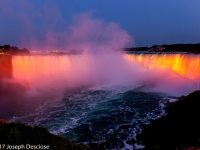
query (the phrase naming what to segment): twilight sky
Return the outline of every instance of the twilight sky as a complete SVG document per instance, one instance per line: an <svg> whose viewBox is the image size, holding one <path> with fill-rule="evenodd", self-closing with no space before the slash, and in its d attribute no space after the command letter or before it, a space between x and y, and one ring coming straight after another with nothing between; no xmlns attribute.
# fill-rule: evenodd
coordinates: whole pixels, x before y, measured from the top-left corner
<svg viewBox="0 0 200 150"><path fill-rule="evenodd" d="M135 46L149 46L155 44L187 43L196 43L200 42L200 0L15 0L0 0L0 45L9 44L26 47L28 42L36 40L41 41L45 39L47 34L54 34L62 36L63 32L72 21L74 16L83 13L92 13L93 17L101 19L107 22L114 22L118 24L130 34L134 39Z"/></svg>

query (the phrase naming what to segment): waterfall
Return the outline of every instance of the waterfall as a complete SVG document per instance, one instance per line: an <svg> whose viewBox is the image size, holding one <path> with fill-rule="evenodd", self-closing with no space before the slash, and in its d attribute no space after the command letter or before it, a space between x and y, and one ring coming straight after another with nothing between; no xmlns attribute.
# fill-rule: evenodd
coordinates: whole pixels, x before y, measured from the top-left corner
<svg viewBox="0 0 200 150"><path fill-rule="evenodd" d="M184 54L136 54L134 55L126 55L126 56L129 61L136 62L141 64L145 67L149 69L153 69L168 70L177 74L183 77L191 80L196 81L200 79L200 55Z"/></svg>
<svg viewBox="0 0 200 150"><path fill-rule="evenodd" d="M59 86L72 87L77 87L98 84L113 82L119 82L120 86L123 83L133 85L139 80L143 80L142 84L145 82L156 82L157 85L159 81L164 85L162 82L166 80L166 82L171 80L170 85L174 84L175 85L177 80L182 79L181 84L177 83L179 89L183 84L183 87L188 87L186 82L189 82L195 84L195 88L199 88L200 74L200 55L186 54L123 54L123 56L119 55L108 54L104 53L103 56L95 55L36 55L38 54L30 55L15 55L11 56L3 55L0 56L0 65L1 69L0 76L2 78L11 78L15 81L27 86L35 87L43 87L59 88ZM172 78L168 77L172 74L176 74L176 78ZM159 80L156 78L159 77Z"/></svg>
<svg viewBox="0 0 200 150"><path fill-rule="evenodd" d="M12 77L17 81L27 84L32 84L36 82L41 82L46 79L50 79L50 81L55 80L61 80L63 77L67 80L76 80L81 82L80 78L86 78L88 74L92 74L92 70L89 69L94 66L90 63L91 59L90 57L75 55L27 55L23 56L12 56ZM197 82L200 78L200 55L184 54L125 54L125 60L130 62L134 64L138 63L147 68L151 70L164 70L169 71L175 73L180 76ZM1 67L2 71L1 70L1 75L3 72L7 72L7 74L11 74L11 71L8 73L8 69L5 71L5 67ZM1 65L4 64L7 57L3 59L1 58ZM6 63L9 64L9 61ZM129 68L132 69L134 68Z"/></svg>
<svg viewBox="0 0 200 150"><path fill-rule="evenodd" d="M0 79L3 78L11 78L12 76L12 56L10 55L1 55L0 53Z"/></svg>

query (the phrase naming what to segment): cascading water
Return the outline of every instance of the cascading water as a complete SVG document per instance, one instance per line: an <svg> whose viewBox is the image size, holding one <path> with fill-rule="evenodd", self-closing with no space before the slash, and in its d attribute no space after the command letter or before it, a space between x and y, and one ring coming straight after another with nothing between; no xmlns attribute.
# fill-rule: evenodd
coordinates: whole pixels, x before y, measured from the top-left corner
<svg viewBox="0 0 200 150"><path fill-rule="evenodd" d="M35 55L31 56L12 56L13 76L14 80L21 82L27 83L36 82L42 80L49 77L53 78L57 76L58 77L64 74L66 78L70 78L69 75L75 75L76 72L83 73L88 71L91 64L90 63L91 59L89 57L76 55L63 55L59 56L51 55ZM125 59L133 63L134 64L138 63L149 69L163 70L167 70L173 73L173 72L179 75L184 78L192 80L199 80L200 76L200 55L176 54L125 54Z"/></svg>
<svg viewBox="0 0 200 150"><path fill-rule="evenodd" d="M127 86L127 84L136 84L138 85L150 82L152 84L157 83L158 89L160 84L155 82L159 81L164 88L165 84L167 87L172 86L176 86L180 87L180 85L189 83L197 84L196 87L199 87L198 83L200 79L200 55L176 54L136 54L132 55L128 54L124 54L122 58L120 54L112 60L113 55L109 56L100 56L96 57L96 55L42 55L20 56L12 56L12 76L14 80L25 85L29 85L33 87L41 88L42 87L46 88L51 87L59 88L59 86L74 87L86 86L90 85L109 84L114 84L123 85ZM190 84L186 92L193 90ZM184 93L178 93L176 95L186 94ZM166 91L160 91L162 92L166 92L169 90L167 88ZM169 81L169 83L163 82L165 81ZM146 75L148 72L148 76Z"/></svg>
<svg viewBox="0 0 200 150"><path fill-rule="evenodd" d="M140 54L136 55L126 55L128 60L135 62L141 63L142 64L146 67L150 69L159 69L168 70L172 72L174 72L181 76L195 81L200 79L200 55L195 55L189 54L191 55L185 54Z"/></svg>

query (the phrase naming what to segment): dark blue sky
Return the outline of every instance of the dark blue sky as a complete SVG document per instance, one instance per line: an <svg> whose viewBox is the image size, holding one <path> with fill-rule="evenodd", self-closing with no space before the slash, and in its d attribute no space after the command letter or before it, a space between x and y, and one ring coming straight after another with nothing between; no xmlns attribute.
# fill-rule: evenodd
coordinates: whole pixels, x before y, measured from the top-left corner
<svg viewBox="0 0 200 150"><path fill-rule="evenodd" d="M70 23L73 17L78 14L85 12L90 12L97 18L110 22L110 21L118 23L123 28L132 36L134 37L136 46L149 46L153 44L188 43L196 43L200 42L200 0L20 0L16 1L8 0L0 0L0 45L5 44L9 44L27 46L22 42L31 39L43 40L45 34L49 31L53 31L58 34L62 32Z"/></svg>

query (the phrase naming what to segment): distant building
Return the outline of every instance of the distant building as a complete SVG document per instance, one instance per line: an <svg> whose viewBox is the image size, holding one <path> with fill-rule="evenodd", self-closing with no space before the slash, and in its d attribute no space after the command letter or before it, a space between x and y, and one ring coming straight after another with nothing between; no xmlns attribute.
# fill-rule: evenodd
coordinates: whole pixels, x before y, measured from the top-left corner
<svg viewBox="0 0 200 150"><path fill-rule="evenodd" d="M153 51L157 51L161 52L165 50L165 48L159 45L155 45L153 46L148 50Z"/></svg>

